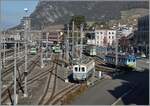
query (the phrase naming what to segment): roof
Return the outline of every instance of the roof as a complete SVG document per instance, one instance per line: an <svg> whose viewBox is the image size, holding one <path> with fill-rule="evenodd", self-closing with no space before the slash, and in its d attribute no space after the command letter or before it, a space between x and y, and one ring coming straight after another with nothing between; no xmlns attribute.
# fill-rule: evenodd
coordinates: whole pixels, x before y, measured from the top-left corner
<svg viewBox="0 0 150 106"><path fill-rule="evenodd" d="M135 55L127 54L118 54L118 58L130 58L135 59L136 58ZM117 55L114 53L110 53L112 54L107 54L106 57L115 57Z"/></svg>

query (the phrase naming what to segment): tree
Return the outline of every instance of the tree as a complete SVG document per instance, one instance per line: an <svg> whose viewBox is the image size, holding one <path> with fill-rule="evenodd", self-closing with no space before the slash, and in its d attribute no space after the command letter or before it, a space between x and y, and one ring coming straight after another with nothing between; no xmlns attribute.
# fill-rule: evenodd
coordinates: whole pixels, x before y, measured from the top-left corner
<svg viewBox="0 0 150 106"><path fill-rule="evenodd" d="M93 27L97 29L97 28L100 29L98 28L103 29L108 29L109 27L108 23L105 21L98 21L94 22L90 27L89 30L92 30Z"/></svg>
<svg viewBox="0 0 150 106"><path fill-rule="evenodd" d="M86 22L85 17L80 15L76 15L78 16L72 16L72 17L70 21L70 26L72 26L72 24L73 20L75 24L75 28L76 28L80 29L80 25L83 24L84 28L85 29L87 25ZM71 27L71 29L72 29L72 28Z"/></svg>

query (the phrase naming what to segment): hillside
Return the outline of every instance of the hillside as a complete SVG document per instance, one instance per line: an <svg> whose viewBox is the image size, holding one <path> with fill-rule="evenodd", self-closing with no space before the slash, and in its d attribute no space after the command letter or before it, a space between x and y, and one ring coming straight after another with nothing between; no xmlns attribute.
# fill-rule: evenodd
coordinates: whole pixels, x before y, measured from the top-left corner
<svg viewBox="0 0 150 106"><path fill-rule="evenodd" d="M35 11L30 15L30 16L32 20L32 28L36 29L40 29L42 25L45 26L47 26L55 24L63 24L68 23L68 22L73 15L84 15L88 21L99 20L105 20L116 19L120 19L121 17L121 11L124 11L135 8L143 8L148 9L148 2L132 1L125 1L121 2L117 1L95 1L63 1L65 2L61 1L40 1L36 7Z"/></svg>

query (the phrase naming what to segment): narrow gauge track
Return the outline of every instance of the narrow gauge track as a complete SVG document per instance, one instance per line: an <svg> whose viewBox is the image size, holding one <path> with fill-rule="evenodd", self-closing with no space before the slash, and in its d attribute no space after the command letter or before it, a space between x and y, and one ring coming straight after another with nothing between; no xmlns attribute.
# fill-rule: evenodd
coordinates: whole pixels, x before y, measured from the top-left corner
<svg viewBox="0 0 150 106"><path fill-rule="evenodd" d="M4 71L0 74L2 74L2 78L6 76L10 73L11 73L14 68L14 64L9 65L6 69L5 67ZM19 66L23 64L24 63L24 59L20 59L22 60L17 60L17 66Z"/></svg>
<svg viewBox="0 0 150 106"><path fill-rule="evenodd" d="M56 76L58 71L57 68L58 65L56 63L55 69L56 70L54 70L56 75L54 75L54 82L51 95L50 95L48 100L43 104L47 105L49 104L49 103L52 99L55 93L56 89L57 76ZM57 59L56 57L56 62L58 62L59 57L58 55L58 58L56 54Z"/></svg>
<svg viewBox="0 0 150 106"><path fill-rule="evenodd" d="M2 98L2 103L4 104L7 99L8 101L9 95L7 95L8 88L9 89L11 94L13 94L13 86L14 82L12 81L8 86L8 87L3 90L5 91L2 91L2 96L1 94ZM36 65L36 63L40 62L39 61L39 57L41 56L38 56L34 62L32 62L28 68L29 72L28 70L28 74L31 72ZM24 73L21 73L21 76L22 80L25 78ZM17 90L19 89L18 87Z"/></svg>
<svg viewBox="0 0 150 106"><path fill-rule="evenodd" d="M63 89L53 96L53 97L50 104L53 105L54 105L60 101L61 101L62 98L72 91L79 88L80 86L81 85L73 84L71 85L70 86Z"/></svg>
<svg viewBox="0 0 150 106"><path fill-rule="evenodd" d="M43 94L40 99L38 103L38 105L40 105L44 103L44 100L47 95L47 94L50 84L52 76L52 73L49 73L48 79L47 82L46 87ZM54 63L52 64L52 68L53 69L49 70L53 72L56 68L57 65ZM54 57L54 61L56 58L57 57Z"/></svg>
<svg viewBox="0 0 150 106"><path fill-rule="evenodd" d="M45 77L48 73L52 73L50 74L54 75L59 79L63 81L65 80L59 76L55 73L52 72L52 70L53 66L49 68L45 71L37 74L28 80L27 84L29 84L27 85L31 84L39 79L41 79Z"/></svg>
<svg viewBox="0 0 150 106"><path fill-rule="evenodd" d="M12 64L8 65L5 69L4 67L4 71L2 71L2 78L6 77L8 75L12 72L13 72L14 66L13 62ZM25 62L24 59L18 59L17 62L17 66L20 66ZM31 65L30 63L29 65Z"/></svg>
<svg viewBox="0 0 150 106"><path fill-rule="evenodd" d="M53 68L50 72L52 73L50 75L49 73L49 78L47 83L46 88L44 92L44 93L40 99L40 100L38 104L39 105L43 105L41 104L47 105L54 104L60 100L61 100L62 96L63 98L64 96L65 95L71 91L78 88L79 86L80 85L72 84L70 86L63 89L56 93L55 90L56 92L56 87L57 77L58 79L57 74L57 64L56 64L58 60L58 59L53 60L55 61L53 64ZM52 75L53 71L55 71L54 74L54 82L52 86L52 91L47 100L46 99L44 103L44 100L47 95L48 90L51 82L50 82Z"/></svg>

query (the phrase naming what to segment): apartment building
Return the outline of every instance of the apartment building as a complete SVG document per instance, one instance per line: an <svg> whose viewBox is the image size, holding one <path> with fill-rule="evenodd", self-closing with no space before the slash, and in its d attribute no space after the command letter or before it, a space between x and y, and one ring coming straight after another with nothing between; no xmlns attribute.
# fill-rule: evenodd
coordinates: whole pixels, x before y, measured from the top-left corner
<svg viewBox="0 0 150 106"><path fill-rule="evenodd" d="M107 29L103 30L95 30L95 42L97 46L101 46L106 47L107 46L111 46L115 43L116 37L116 30L110 30Z"/></svg>

